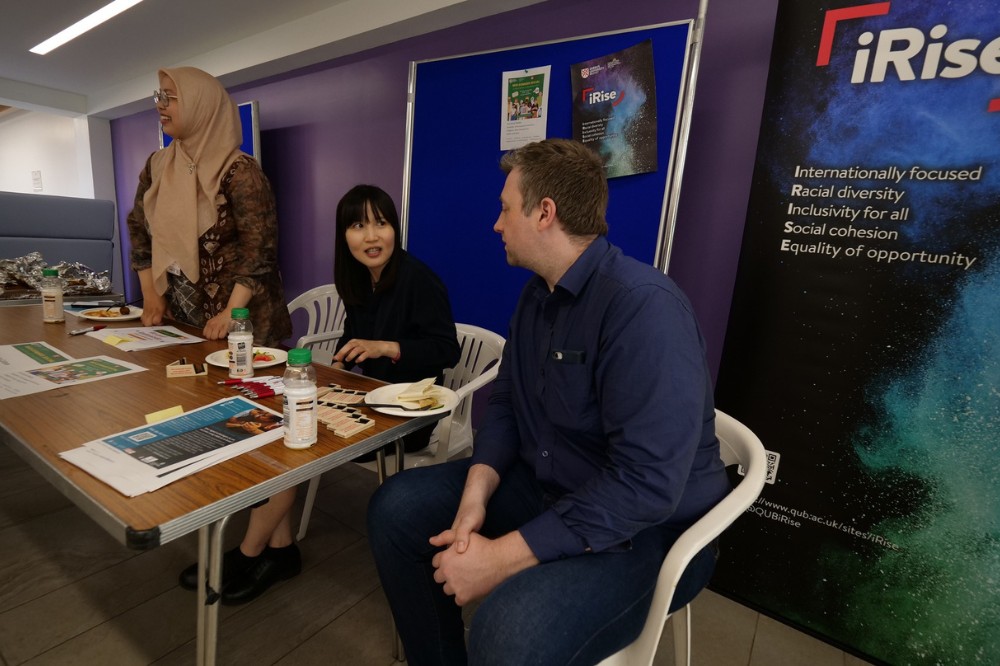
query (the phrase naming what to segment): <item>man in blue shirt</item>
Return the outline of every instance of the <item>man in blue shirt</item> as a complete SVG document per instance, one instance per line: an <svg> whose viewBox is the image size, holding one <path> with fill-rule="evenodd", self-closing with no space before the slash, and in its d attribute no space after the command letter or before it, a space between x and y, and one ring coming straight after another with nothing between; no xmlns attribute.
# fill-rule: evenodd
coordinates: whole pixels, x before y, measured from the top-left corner
<svg viewBox="0 0 1000 666"><path fill-rule="evenodd" d="M632 642L643 626L661 561L679 534L717 503L729 490L714 433L714 406L703 341L687 299L670 279L654 268L627 257L606 240L607 185L601 159L578 142L551 138L507 153L500 164L507 174L495 230L503 236L508 263L533 270L511 321L509 337L471 459L411 470L391 478L374 496L368 510L369 535L379 574L410 664L591 664ZM673 607L685 605L709 581L717 555L712 546L692 560L675 594ZM466 647L460 606L482 599L473 619Z"/></svg>

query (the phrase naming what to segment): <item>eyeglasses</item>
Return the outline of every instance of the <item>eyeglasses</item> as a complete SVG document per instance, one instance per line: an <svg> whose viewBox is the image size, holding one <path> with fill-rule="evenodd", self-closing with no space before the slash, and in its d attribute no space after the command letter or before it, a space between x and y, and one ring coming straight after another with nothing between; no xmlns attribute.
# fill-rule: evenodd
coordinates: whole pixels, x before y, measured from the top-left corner
<svg viewBox="0 0 1000 666"><path fill-rule="evenodd" d="M154 90L152 98L155 105L165 107L169 106L170 99L178 99L177 95L170 95L161 89L159 90Z"/></svg>

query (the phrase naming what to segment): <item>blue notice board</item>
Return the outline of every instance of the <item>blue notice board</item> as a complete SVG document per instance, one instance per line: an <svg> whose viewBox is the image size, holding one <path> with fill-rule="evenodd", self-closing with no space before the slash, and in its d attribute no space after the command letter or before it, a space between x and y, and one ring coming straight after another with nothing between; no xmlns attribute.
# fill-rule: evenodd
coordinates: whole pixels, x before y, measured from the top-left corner
<svg viewBox="0 0 1000 666"><path fill-rule="evenodd" d="M260 149L258 104L257 100L238 104L243 140L239 150L253 156L260 163ZM168 146L172 140L169 135L165 135L160 126L160 149Z"/></svg>
<svg viewBox="0 0 1000 666"><path fill-rule="evenodd" d="M686 72L691 20L587 37L418 63L413 66L409 178L409 186L403 212L408 250L433 268L447 285L456 321L481 326L506 336L510 317L529 273L507 265L501 239L491 230L499 211L499 196L505 176L498 166L500 158L501 88L503 72L551 65L547 136L572 138L572 65L619 51L652 39L656 82L658 171L610 179L609 238L627 254L650 264L654 263L681 108L681 98Z"/></svg>

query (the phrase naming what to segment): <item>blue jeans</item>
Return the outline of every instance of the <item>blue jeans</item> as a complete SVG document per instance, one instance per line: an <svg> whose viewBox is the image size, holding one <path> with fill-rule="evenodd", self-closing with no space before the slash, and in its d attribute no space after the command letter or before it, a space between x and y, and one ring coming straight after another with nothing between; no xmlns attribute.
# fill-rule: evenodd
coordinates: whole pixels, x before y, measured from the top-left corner
<svg viewBox="0 0 1000 666"><path fill-rule="evenodd" d="M461 610L433 579L432 557L437 550L427 538L451 527L465 483L468 459L408 470L389 478L371 499L368 512L368 535L380 578L411 666L465 664L528 665L593 664L632 642L639 635L647 614L656 577L666 553L680 532L662 527L648 528L632 538L630 548L563 559L529 568L503 582L481 603L472 620L467 652ZM546 509L546 495L527 466L519 464L506 474L490 501L482 534L490 538L513 531ZM718 555L715 544L698 553L687 568L673 597L672 610L686 605L709 581Z"/></svg>

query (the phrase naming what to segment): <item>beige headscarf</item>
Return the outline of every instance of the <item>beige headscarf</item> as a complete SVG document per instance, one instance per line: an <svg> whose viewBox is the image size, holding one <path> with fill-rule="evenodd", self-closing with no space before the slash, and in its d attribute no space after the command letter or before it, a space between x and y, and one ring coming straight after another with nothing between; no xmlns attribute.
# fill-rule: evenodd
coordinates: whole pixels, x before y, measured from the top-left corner
<svg viewBox="0 0 1000 666"><path fill-rule="evenodd" d="M144 195L143 202L152 237L152 273L157 293L164 294L168 286L166 270L175 261L189 280L196 283L199 279L198 238L217 222L217 203L222 176L241 152L242 133L237 107L219 81L204 71L190 67L159 69L159 74L169 76L174 82L178 99L170 101L167 113L177 104L182 110L180 126L170 145L154 154L151 160L152 184Z"/></svg>

